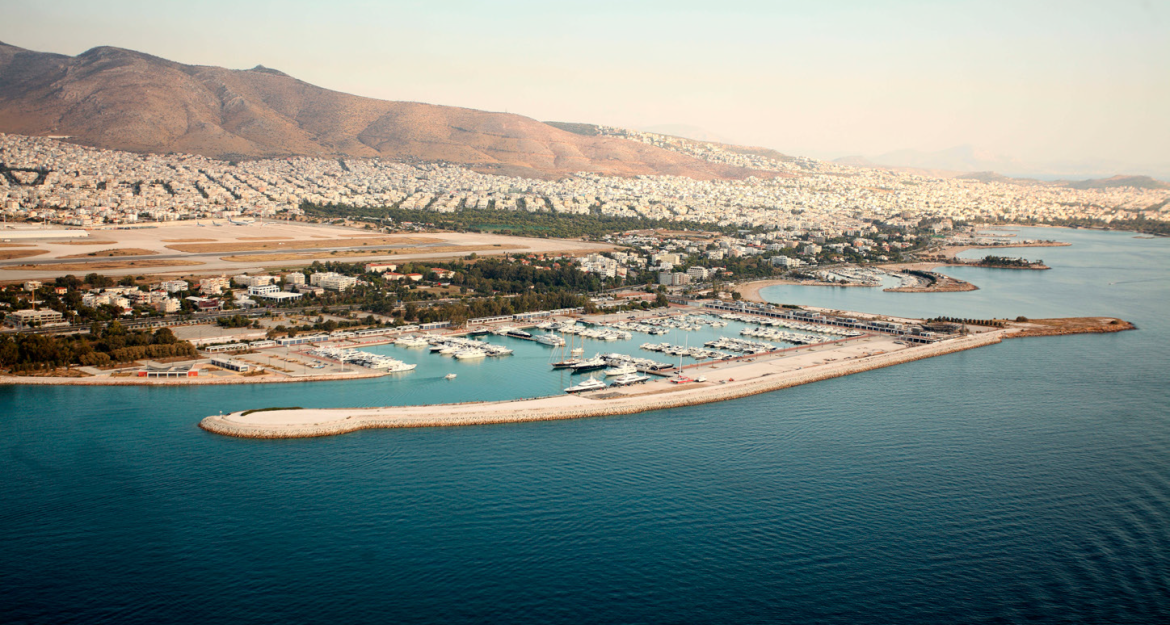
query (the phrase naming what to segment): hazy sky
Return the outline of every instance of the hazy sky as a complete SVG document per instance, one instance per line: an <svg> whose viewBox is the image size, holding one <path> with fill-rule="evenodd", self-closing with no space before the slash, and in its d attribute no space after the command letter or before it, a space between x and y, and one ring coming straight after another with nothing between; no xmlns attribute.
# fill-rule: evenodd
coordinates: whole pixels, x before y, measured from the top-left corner
<svg viewBox="0 0 1170 625"><path fill-rule="evenodd" d="M582 121L629 127L689 124L735 140L813 156L872 155L903 148L934 150L965 144L1034 161L1101 159L1156 166L1170 163L1170 1L1137 0L1037 2L1016 1L784 2L689 1L483 2L262 1L0 1L0 41L35 50L74 54L99 45L127 47L186 63L243 68L264 64L320 86L361 95L520 113L541 120Z"/></svg>

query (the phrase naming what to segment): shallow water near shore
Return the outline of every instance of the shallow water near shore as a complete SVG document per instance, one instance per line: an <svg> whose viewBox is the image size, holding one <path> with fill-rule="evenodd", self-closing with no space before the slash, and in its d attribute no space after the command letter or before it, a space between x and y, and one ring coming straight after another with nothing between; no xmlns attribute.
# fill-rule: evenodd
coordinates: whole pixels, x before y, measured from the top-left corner
<svg viewBox="0 0 1170 625"><path fill-rule="evenodd" d="M469 622L531 620L550 622L772 621L793 622L1158 622L1170 615L1170 322L1170 241L1133 239L1133 234L1036 229L1020 236L1071 241L1072 247L1011 250L1013 255L1045 259L1051 272L948 268L944 271L982 287L966 294L902 294L862 288L774 287L762 293L774 301L894 314L961 317L1115 315L1138 323L1139 332L1005 341L998 345L724 403L620 417L483 427L368 431L324 439L261 441L218 437L194 427L202 416L241 407L379 405L550 395L561 382L546 371L547 348L523 343L512 358L470 365L419 355L440 373L457 372L456 385L421 370L395 381L194 388L0 387L0 621L8 623L215 621ZM634 343L675 340L635 334Z"/></svg>

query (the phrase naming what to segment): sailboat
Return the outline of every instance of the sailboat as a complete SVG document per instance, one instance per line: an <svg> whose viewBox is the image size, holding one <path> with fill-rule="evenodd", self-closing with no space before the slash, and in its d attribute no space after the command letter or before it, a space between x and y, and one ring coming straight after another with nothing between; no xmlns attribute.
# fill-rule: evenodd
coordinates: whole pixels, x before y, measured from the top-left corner
<svg viewBox="0 0 1170 625"><path fill-rule="evenodd" d="M562 369L571 368L582 362L581 358L576 357L578 354L583 353L583 348L579 351L575 348L571 350L572 357L565 358L565 349L566 345L563 341L559 347L559 352L554 352L559 354L559 359L555 362L551 363L553 369Z"/></svg>
<svg viewBox="0 0 1170 625"><path fill-rule="evenodd" d="M670 380L675 384L682 384L695 382L689 377L683 375L682 354L684 352L679 352L679 363L676 376ZM689 337L688 335L685 348L683 351L689 351Z"/></svg>

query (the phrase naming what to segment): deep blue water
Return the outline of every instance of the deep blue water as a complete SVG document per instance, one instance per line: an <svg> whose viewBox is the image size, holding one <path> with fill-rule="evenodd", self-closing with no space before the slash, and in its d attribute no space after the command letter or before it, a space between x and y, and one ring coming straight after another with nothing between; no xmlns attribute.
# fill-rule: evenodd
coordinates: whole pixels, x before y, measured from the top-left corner
<svg viewBox="0 0 1170 625"><path fill-rule="evenodd" d="M1049 273L958 268L953 273L983 287L972 293L915 295L863 289L779 288L767 293L779 301L905 314L980 316L1115 314L1139 323L1139 332L1009 341L999 345L719 404L614 418L465 428L369 431L325 439L253 442L210 435L194 427L199 418L223 409L267 405L358 405L455 399L477 384L485 396L538 394L522 359L539 364L539 352L467 370L506 372L446 387L421 376L396 381L185 389L0 387L0 623L317 622L944 622L1164 622L1170 615L1170 323L1170 240L1135 240L1132 235L1055 230L1041 236L1071 241L1074 247L1016 251L1054 266Z"/></svg>

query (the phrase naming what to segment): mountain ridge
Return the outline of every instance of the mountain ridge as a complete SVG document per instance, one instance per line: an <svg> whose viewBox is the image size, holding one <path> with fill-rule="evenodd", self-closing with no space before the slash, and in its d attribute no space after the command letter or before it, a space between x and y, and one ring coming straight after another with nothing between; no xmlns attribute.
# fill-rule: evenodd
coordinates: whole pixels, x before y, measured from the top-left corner
<svg viewBox="0 0 1170 625"><path fill-rule="evenodd" d="M31 51L0 42L0 132L35 136L58 135L91 147L150 153L189 153L227 160L295 156L374 158L457 163L478 171L535 177L558 177L584 171L609 175L675 175L703 179L737 179L774 174L701 160L645 144L614 137L577 135L520 115L422 103L379 100L324 89L262 65L242 70L183 64L141 52L103 45L74 56Z"/></svg>

